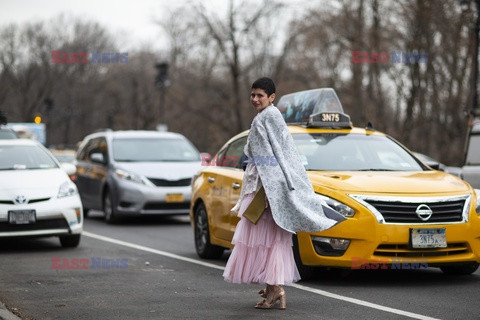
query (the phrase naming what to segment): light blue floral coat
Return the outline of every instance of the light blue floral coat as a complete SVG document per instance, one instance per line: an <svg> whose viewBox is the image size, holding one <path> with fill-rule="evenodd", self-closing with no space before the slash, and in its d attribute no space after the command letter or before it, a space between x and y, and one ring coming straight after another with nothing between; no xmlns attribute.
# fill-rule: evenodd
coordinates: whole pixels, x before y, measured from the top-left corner
<svg viewBox="0 0 480 320"><path fill-rule="evenodd" d="M292 137L280 112L275 106L271 105L259 113L253 120L249 134L246 148L248 159L255 159L247 165L255 165L263 186L264 186L273 217L278 226L292 233L301 231L310 232L323 231L346 219L343 215L326 206L325 202L316 195L303 165ZM249 186L245 175L239 200L233 210L238 209L246 190L253 189ZM261 161L275 157L276 161ZM254 190L258 188L253 186Z"/></svg>

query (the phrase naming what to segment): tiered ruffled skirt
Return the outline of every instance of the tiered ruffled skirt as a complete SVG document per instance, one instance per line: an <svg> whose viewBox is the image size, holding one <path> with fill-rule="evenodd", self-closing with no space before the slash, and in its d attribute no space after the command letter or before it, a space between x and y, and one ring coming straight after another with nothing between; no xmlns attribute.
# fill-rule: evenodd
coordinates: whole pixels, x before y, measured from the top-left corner
<svg viewBox="0 0 480 320"><path fill-rule="evenodd" d="M292 249L292 233L286 231L278 226L275 222L270 211L270 207L266 209L262 216L256 225L245 219L242 215L254 197L253 193L245 196L240 206L239 215L241 219L237 225L232 241L234 247L227 263L223 276L226 281L234 283L255 283L275 285L288 285L301 279L297 268L295 262Z"/></svg>

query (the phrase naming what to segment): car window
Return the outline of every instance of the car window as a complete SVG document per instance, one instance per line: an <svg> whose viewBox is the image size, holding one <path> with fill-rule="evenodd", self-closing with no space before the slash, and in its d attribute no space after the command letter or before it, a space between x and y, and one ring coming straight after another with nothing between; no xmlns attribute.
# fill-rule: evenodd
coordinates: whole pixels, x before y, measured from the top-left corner
<svg viewBox="0 0 480 320"><path fill-rule="evenodd" d="M77 155L77 159L82 161L86 160L86 156L87 154L86 150L88 149L89 145L91 142L91 140L85 144L79 151Z"/></svg>
<svg viewBox="0 0 480 320"><path fill-rule="evenodd" d="M89 141L79 153L78 158L79 160L90 161L91 161L90 158L92 154L97 153L101 153L103 156L105 161L108 161L108 151L107 142L105 138L104 137L100 137L98 138L94 138Z"/></svg>
<svg viewBox="0 0 480 320"><path fill-rule="evenodd" d="M14 131L8 128L4 128L0 127L0 139L17 139L18 137Z"/></svg>
<svg viewBox="0 0 480 320"><path fill-rule="evenodd" d="M476 134L478 135L472 135L469 137L468 146L468 150L465 163L468 165L480 165L480 135Z"/></svg>
<svg viewBox="0 0 480 320"><path fill-rule="evenodd" d="M147 162L170 161L180 162L187 161L200 161L200 155L198 151L188 140L176 138L115 138L112 143L113 157L115 161L122 162Z"/></svg>
<svg viewBox="0 0 480 320"><path fill-rule="evenodd" d="M218 165L226 167L237 168L241 168L241 159L243 152L247 140L246 136L238 139L232 142L228 147L225 153L218 162Z"/></svg>
<svg viewBox="0 0 480 320"><path fill-rule="evenodd" d="M49 154L44 150L37 146L17 145L10 145L6 146L0 146L0 170L10 170L33 169L44 169L57 168L58 166Z"/></svg>
<svg viewBox="0 0 480 320"><path fill-rule="evenodd" d="M75 160L75 153L69 153L53 152L52 150L52 153L57 160L62 163L73 163Z"/></svg>
<svg viewBox="0 0 480 320"><path fill-rule="evenodd" d="M294 134L293 136L298 150L301 156L301 160L307 170L312 170L347 171L351 170L394 171L423 171L422 167L405 149L388 137L370 135L325 133L323 134Z"/></svg>

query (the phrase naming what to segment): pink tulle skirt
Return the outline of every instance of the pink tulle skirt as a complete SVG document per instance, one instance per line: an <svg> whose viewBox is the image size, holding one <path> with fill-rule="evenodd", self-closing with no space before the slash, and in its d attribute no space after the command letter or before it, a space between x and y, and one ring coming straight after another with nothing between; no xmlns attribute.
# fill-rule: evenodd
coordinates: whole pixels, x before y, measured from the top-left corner
<svg viewBox="0 0 480 320"><path fill-rule="evenodd" d="M292 245L292 233L286 231L278 226L275 222L270 211L270 207L266 209L262 216L256 225L245 219L242 215L254 197L254 193L246 195L240 206L239 215L241 219L237 225L232 241L234 246L225 268L223 275L226 281L234 283L254 283L276 285L287 285L300 280L300 276L294 260Z"/></svg>

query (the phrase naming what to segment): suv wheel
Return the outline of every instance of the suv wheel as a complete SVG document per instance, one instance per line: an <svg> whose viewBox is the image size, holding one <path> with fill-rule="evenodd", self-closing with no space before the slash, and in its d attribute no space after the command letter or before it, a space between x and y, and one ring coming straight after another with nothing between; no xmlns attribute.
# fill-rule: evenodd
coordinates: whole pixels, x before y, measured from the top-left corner
<svg viewBox="0 0 480 320"><path fill-rule="evenodd" d="M201 258L210 259L215 259L221 257L223 253L224 249L223 247L212 245L210 241L208 218L207 212L204 204L200 203L195 211L194 218L195 227L194 228L195 246L197 253Z"/></svg>
<svg viewBox="0 0 480 320"><path fill-rule="evenodd" d="M103 209L105 216L105 221L110 224L117 222L117 218L115 212L112 202L111 196L109 190L107 189L104 194L103 203Z"/></svg>

